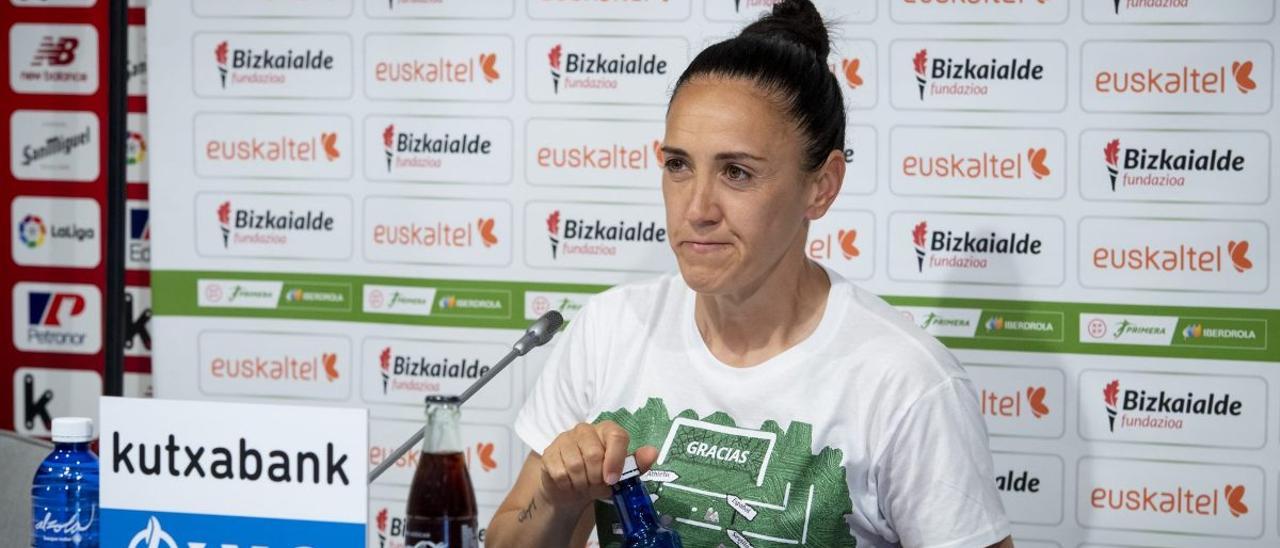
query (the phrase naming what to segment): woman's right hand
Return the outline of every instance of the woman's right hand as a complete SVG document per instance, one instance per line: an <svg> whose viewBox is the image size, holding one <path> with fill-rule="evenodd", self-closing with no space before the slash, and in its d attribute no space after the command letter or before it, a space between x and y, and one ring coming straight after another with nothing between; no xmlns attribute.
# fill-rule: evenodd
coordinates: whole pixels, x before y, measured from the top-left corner
<svg viewBox="0 0 1280 548"><path fill-rule="evenodd" d="M581 423L556 437L541 455L541 489L543 498L558 508L574 511L584 508L596 499L607 498L611 495L610 486L619 480L630 441L627 431L612 421L603 421L596 424ZM643 475L657 458L657 449L651 446L643 446L635 452L637 466Z"/></svg>

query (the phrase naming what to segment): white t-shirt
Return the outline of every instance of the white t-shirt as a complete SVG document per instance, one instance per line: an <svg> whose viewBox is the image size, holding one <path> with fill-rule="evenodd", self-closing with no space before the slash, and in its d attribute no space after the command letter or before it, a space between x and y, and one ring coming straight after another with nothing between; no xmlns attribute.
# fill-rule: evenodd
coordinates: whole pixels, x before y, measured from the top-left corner
<svg viewBox="0 0 1280 548"><path fill-rule="evenodd" d="M973 386L952 354L883 301L828 270L832 282L825 311L816 330L799 344L756 366L738 369L718 361L707 348L693 319L695 294L676 272L645 282L615 287L592 298L560 337L515 424L516 433L539 454L560 433L581 422L614 420L631 433L631 452L644 445L657 446L661 454L653 469L675 474L647 474L656 509L682 537L685 546L736 546L735 538L759 546L855 546L985 547L1009 536L1009 527L996 489L986 431ZM596 503L597 531L602 546L618 546L612 507Z"/></svg>

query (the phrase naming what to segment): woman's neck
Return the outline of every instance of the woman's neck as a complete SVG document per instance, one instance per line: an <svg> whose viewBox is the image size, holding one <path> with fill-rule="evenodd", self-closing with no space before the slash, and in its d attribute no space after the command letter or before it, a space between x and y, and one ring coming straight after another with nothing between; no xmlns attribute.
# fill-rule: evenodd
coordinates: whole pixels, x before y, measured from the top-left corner
<svg viewBox="0 0 1280 548"><path fill-rule="evenodd" d="M719 361L735 367L750 367L768 360L802 341L815 331L824 313L831 282L823 267L805 258L801 249L797 248L797 257L785 256L775 269L759 281L736 293L720 295L697 295L695 303L695 322L709 350Z"/></svg>

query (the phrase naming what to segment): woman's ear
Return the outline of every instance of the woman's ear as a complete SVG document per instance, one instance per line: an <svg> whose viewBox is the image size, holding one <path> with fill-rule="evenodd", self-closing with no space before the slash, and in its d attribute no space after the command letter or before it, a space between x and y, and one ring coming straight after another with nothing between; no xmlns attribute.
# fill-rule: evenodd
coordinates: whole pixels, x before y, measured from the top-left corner
<svg viewBox="0 0 1280 548"><path fill-rule="evenodd" d="M840 192L846 170L845 156L843 150L832 150L824 162L813 174L810 198L806 213L806 218L811 221L823 217L829 209Z"/></svg>

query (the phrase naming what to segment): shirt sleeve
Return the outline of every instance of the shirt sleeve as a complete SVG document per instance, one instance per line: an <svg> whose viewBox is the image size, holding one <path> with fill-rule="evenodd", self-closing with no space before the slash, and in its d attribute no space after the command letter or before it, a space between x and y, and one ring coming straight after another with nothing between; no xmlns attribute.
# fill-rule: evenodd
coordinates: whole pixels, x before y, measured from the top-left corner
<svg viewBox="0 0 1280 548"><path fill-rule="evenodd" d="M591 357L591 351L600 346L593 343L592 323L594 300L589 302L557 338L541 374L530 392L513 425L516 434L533 450L541 454L557 435L586 420L593 401L595 372L590 368L592 363L603 363Z"/></svg>
<svg viewBox="0 0 1280 548"><path fill-rule="evenodd" d="M995 483L987 433L972 384L966 378L952 377L927 392L913 404L896 427L875 466L876 489L881 509L902 546L908 548L957 548L984 547L997 543L1011 533Z"/></svg>

